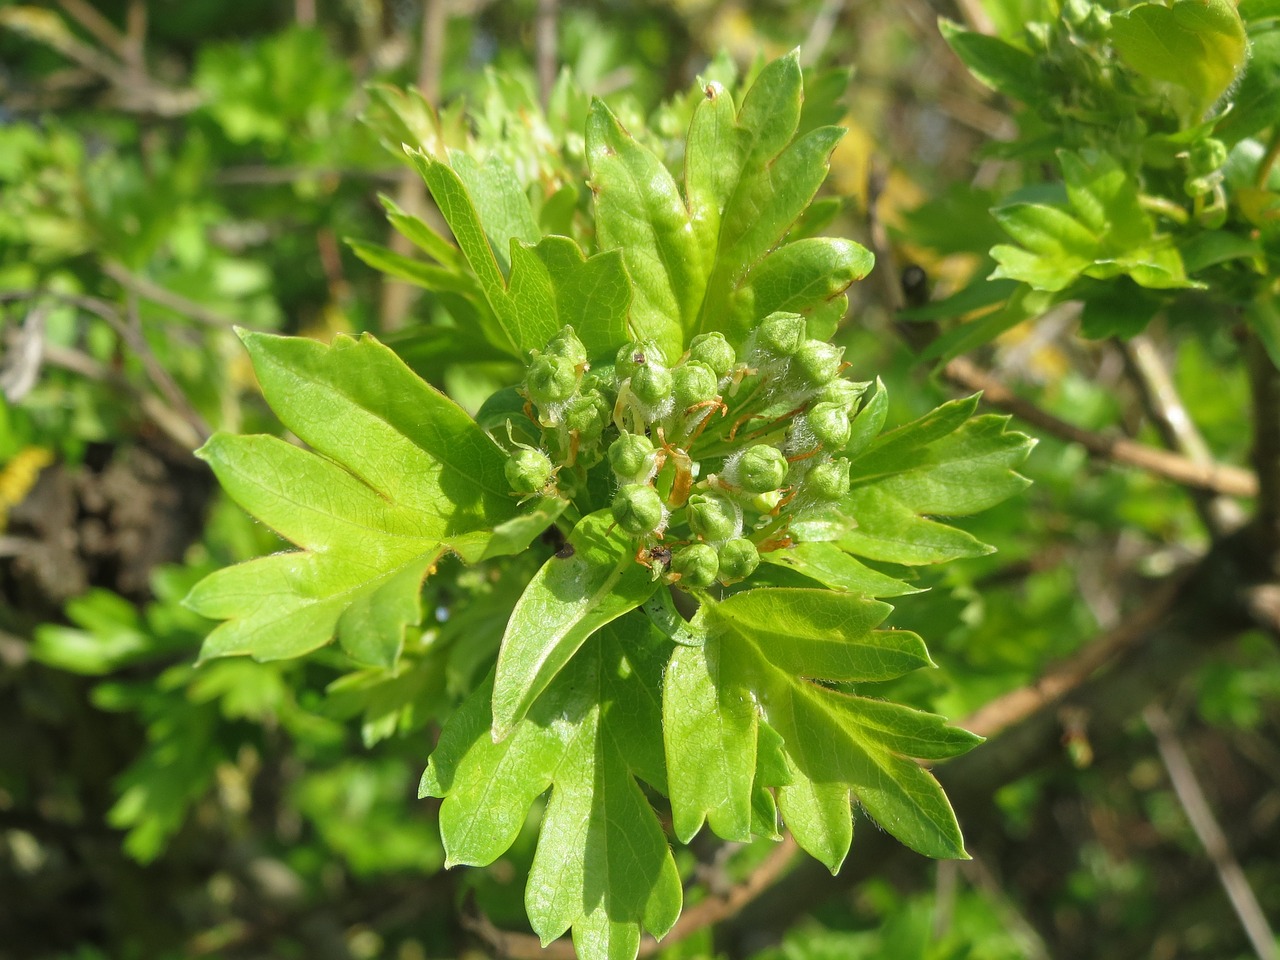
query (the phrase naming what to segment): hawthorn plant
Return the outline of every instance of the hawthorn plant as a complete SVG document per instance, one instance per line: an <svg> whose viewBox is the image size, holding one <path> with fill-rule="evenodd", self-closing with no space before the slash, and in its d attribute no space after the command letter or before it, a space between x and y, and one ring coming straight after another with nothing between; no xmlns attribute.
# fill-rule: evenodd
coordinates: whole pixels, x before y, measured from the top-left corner
<svg viewBox="0 0 1280 960"><path fill-rule="evenodd" d="M976 397L947 403L917 420L889 429L886 389L833 341L848 304L844 291L872 268L872 256L857 243L818 235L832 208L815 198L841 133L821 95L806 101L796 55L766 65L746 90L709 78L665 116L687 126L687 138L667 138L560 82L548 113L521 111L540 143L518 158L489 112L469 131L405 93L374 91L387 137L402 140L452 236L389 204L392 221L426 256L418 260L357 243L361 257L432 291L439 322L411 331L395 345L422 370L442 358L511 374L472 414L372 336L315 340L243 333L265 400L305 448L271 436L215 435L200 452L238 504L299 548L217 571L193 588L187 605L220 623L205 639L201 659L245 654L261 660L303 657L336 639L357 687L384 689L438 667L422 596L450 556L485 575L457 583L443 616L473 623L448 641L482 666L455 696L421 782L420 795L443 798L439 822L449 865L488 865L508 851L541 798L546 797L524 901L531 926L545 944L570 930L580 957L635 957L643 930L662 938L682 911L682 877L672 850L706 827L726 841L779 840L784 829L834 873L850 850L854 805L906 845L931 858L965 857L961 833L943 791L923 763L960 755L979 740L940 717L862 694L860 686L932 665L920 636L886 627L890 599L914 592L908 568L985 554L990 548L944 519L983 511L1026 485L1015 471L1033 443L996 416L975 416Z"/></svg>

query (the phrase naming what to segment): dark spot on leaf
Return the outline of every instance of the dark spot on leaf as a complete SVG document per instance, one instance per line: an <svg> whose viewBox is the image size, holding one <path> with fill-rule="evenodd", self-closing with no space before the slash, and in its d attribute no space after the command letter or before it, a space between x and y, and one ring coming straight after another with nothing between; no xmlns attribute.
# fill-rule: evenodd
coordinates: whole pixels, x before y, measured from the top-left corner
<svg viewBox="0 0 1280 960"><path fill-rule="evenodd" d="M555 557L561 559L568 559L574 556L575 552L575 549L572 544L565 542L555 554Z"/></svg>

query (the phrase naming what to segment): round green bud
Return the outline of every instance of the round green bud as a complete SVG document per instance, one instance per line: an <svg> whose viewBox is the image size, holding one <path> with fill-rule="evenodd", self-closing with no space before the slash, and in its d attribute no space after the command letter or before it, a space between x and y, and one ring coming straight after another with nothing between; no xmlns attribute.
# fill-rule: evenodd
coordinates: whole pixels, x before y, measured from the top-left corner
<svg viewBox="0 0 1280 960"><path fill-rule="evenodd" d="M611 507L613 516L618 526L628 533L635 535L642 535L650 533L657 529L662 522L664 515L664 507L660 496L654 488L645 484L633 483L622 486L613 499Z"/></svg>
<svg viewBox="0 0 1280 960"><path fill-rule="evenodd" d="M743 538L736 538L730 540L721 547L719 554L719 575L722 582L728 583L744 579L752 574L761 562L756 545L750 540Z"/></svg>
<svg viewBox="0 0 1280 960"><path fill-rule="evenodd" d="M680 550L672 557L671 570L679 575L682 586L697 588L709 586L716 578L719 572L719 560L716 550L707 543L695 543Z"/></svg>
<svg viewBox="0 0 1280 960"><path fill-rule="evenodd" d="M577 336L572 326L566 324L546 346L543 353L569 360L578 368L587 362L587 356L585 346Z"/></svg>
<svg viewBox="0 0 1280 960"><path fill-rule="evenodd" d="M804 492L821 501L832 502L842 499L849 493L850 487L849 471L850 461L843 458L838 458L816 465L805 475Z"/></svg>
<svg viewBox="0 0 1280 960"><path fill-rule="evenodd" d="M734 504L722 497L712 494L695 494L688 499L688 522L693 533L705 540L715 543L723 542L737 535L741 528L740 514Z"/></svg>
<svg viewBox="0 0 1280 960"><path fill-rule="evenodd" d="M654 472L655 462L655 452L651 440L643 434L625 433L618 437L611 445L608 452L610 465L616 475L625 482L639 483L648 481Z"/></svg>
<svg viewBox="0 0 1280 960"><path fill-rule="evenodd" d="M652 361L637 369L631 378L631 389L634 396L647 406L656 406L670 399L673 390L674 380L672 373L658 362Z"/></svg>
<svg viewBox="0 0 1280 960"><path fill-rule="evenodd" d="M660 348L652 340L643 342L633 342L624 347L618 352L615 363L615 371L618 382L633 376L638 370L651 363L656 363L661 366L665 366L665 358Z"/></svg>
<svg viewBox="0 0 1280 960"><path fill-rule="evenodd" d="M764 493L778 489L786 479L789 468L788 461L782 452L775 447L764 444L757 444L747 449L738 462L736 470L738 483L747 493L757 494Z"/></svg>
<svg viewBox="0 0 1280 960"><path fill-rule="evenodd" d="M677 409L684 410L718 397L718 376L711 367L701 362L689 361L677 368L673 373L673 391Z"/></svg>
<svg viewBox="0 0 1280 960"><path fill-rule="evenodd" d="M526 494L539 492L545 488L553 477L553 465L547 455L538 450L526 447L521 447L509 456L504 467L504 473L512 489L518 493Z"/></svg>
<svg viewBox="0 0 1280 960"><path fill-rule="evenodd" d="M837 377L824 386L816 395L815 399L820 402L835 403L850 410L855 403L863 397L872 384L868 382L854 382L843 378Z"/></svg>
<svg viewBox="0 0 1280 960"><path fill-rule="evenodd" d="M776 312L766 317L761 323L757 331L757 344L767 352L776 356L791 356L800 345L806 330L806 324L802 315L792 313Z"/></svg>
<svg viewBox="0 0 1280 960"><path fill-rule="evenodd" d="M525 384L529 397L540 406L561 403L570 398L577 388L578 374L574 363L564 358L548 355L542 355L535 359L528 369Z"/></svg>
<svg viewBox="0 0 1280 960"><path fill-rule="evenodd" d="M821 340L809 339L800 345L793 356L793 368L805 384L814 388L818 388L826 385L838 376L844 349Z"/></svg>
<svg viewBox="0 0 1280 960"><path fill-rule="evenodd" d="M736 361L735 351L723 335L717 332L712 332L695 337L690 346L689 354L690 360L704 364L714 371L717 377L724 377L733 367Z"/></svg>
<svg viewBox="0 0 1280 960"><path fill-rule="evenodd" d="M851 425L848 413L848 408L834 403L825 402L817 404L806 413L806 421L809 429L820 444L828 450L842 449L849 441L851 433Z"/></svg>
<svg viewBox="0 0 1280 960"><path fill-rule="evenodd" d="M577 431L581 440L594 441L599 439L610 419L612 410L598 389L578 394L570 400L563 415L563 423L570 430Z"/></svg>

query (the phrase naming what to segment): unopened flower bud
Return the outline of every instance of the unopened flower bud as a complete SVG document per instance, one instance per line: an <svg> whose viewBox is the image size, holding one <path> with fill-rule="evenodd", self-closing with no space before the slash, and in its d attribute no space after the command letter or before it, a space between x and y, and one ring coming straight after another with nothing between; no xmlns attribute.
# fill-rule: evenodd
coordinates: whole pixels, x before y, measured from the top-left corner
<svg viewBox="0 0 1280 960"><path fill-rule="evenodd" d="M695 336L690 346L690 360L705 364L719 377L724 377L734 365L736 361L735 351L722 334L715 332Z"/></svg>
<svg viewBox="0 0 1280 960"><path fill-rule="evenodd" d="M575 365L567 359L550 355L542 355L535 359L529 368L526 378L526 387L529 397L540 406L562 403L573 395L577 387L578 375Z"/></svg>
<svg viewBox="0 0 1280 960"><path fill-rule="evenodd" d="M719 572L719 560L716 550L707 543L695 543L680 550L672 557L671 570L679 575L681 586L697 588L709 586L716 578Z"/></svg>
<svg viewBox="0 0 1280 960"><path fill-rule="evenodd" d="M563 423L570 430L577 431L581 441L593 442L599 439L611 416L611 408L599 391L594 390L580 394L569 401L563 416Z"/></svg>
<svg viewBox="0 0 1280 960"><path fill-rule="evenodd" d="M660 348L652 341L630 343L618 352L615 363L615 373L619 382L633 376L641 368L651 363L655 363L661 366L665 366L665 358Z"/></svg>
<svg viewBox="0 0 1280 960"><path fill-rule="evenodd" d="M677 410L684 410L718 397L718 377L711 367L701 362L689 361L677 368L673 373L673 391Z"/></svg>
<svg viewBox="0 0 1280 960"><path fill-rule="evenodd" d="M730 540L721 547L719 554L719 575L722 582L729 583L744 579L752 574L761 562L756 545L750 540L743 538L736 538Z"/></svg>
<svg viewBox="0 0 1280 960"><path fill-rule="evenodd" d="M843 378L837 377L824 386L816 396L816 401L834 403L849 409L866 394L872 382L854 382Z"/></svg>
<svg viewBox="0 0 1280 960"><path fill-rule="evenodd" d="M553 465L547 455L538 450L526 447L520 447L508 458L504 467L504 473L513 491L523 494L535 493L544 489L553 477Z"/></svg>
<svg viewBox="0 0 1280 960"><path fill-rule="evenodd" d="M638 368L631 378L631 389L634 396L646 406L655 407L670 399L673 388L673 376L669 370L657 363L651 362Z"/></svg>
<svg viewBox="0 0 1280 960"><path fill-rule="evenodd" d="M817 441L827 450L840 450L848 443L851 433L851 424L846 407L833 403L817 403L806 415L807 426Z"/></svg>
<svg viewBox="0 0 1280 960"><path fill-rule="evenodd" d="M821 501L830 502L841 500L849 493L850 487L849 471L851 462L843 457L816 465L805 475L804 492Z"/></svg>
<svg viewBox="0 0 1280 960"><path fill-rule="evenodd" d="M615 496L611 506L613 516L618 526L627 532L637 536L651 533L659 527L664 517L664 507L660 496L654 488L644 484L635 483L624 485Z"/></svg>
<svg viewBox="0 0 1280 960"><path fill-rule="evenodd" d="M786 479L789 468L788 462L782 452L775 447L764 444L757 444L747 449L737 464L737 483L748 493L757 494L764 493L778 489Z"/></svg>
<svg viewBox="0 0 1280 960"><path fill-rule="evenodd" d="M584 345L578 337L572 326L566 324L547 345L544 351L545 354L559 357L568 360L578 368L587 362L587 353Z"/></svg>
<svg viewBox="0 0 1280 960"><path fill-rule="evenodd" d="M765 351L775 356L791 356L800 345L806 329L806 323L803 316L793 313L775 312L766 317L761 323L757 332L757 342Z"/></svg>
<svg viewBox="0 0 1280 960"><path fill-rule="evenodd" d="M703 539L715 543L723 542L737 535L742 527L740 515L734 504L722 497L712 494L695 494L688 499L688 519L691 530Z"/></svg>
<svg viewBox="0 0 1280 960"><path fill-rule="evenodd" d="M809 339L800 345L794 355L792 368L805 384L812 388L819 388L826 385L838 376L844 349L821 340Z"/></svg>
<svg viewBox="0 0 1280 960"><path fill-rule="evenodd" d="M647 482L655 471L655 451L651 440L643 434L624 433L611 444L608 453L610 465L614 472L622 481L637 483Z"/></svg>

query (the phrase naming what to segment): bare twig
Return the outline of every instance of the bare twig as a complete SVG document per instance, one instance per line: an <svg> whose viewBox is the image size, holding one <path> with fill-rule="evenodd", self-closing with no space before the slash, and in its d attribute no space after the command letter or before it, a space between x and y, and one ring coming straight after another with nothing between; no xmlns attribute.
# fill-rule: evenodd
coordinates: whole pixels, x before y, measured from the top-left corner
<svg viewBox="0 0 1280 960"><path fill-rule="evenodd" d="M238 321L171 291L145 278L131 272L118 263L108 262L102 266L104 274L117 282L129 292L141 298L172 310L203 325L225 328L235 325Z"/></svg>
<svg viewBox="0 0 1280 960"><path fill-rule="evenodd" d="M832 32L848 0L824 0L815 16L801 48L801 61L803 66L810 67L818 63L831 37Z"/></svg>
<svg viewBox="0 0 1280 960"><path fill-rule="evenodd" d="M315 0L295 0L295 21L302 26L313 26L316 22L316 5Z"/></svg>
<svg viewBox="0 0 1280 960"><path fill-rule="evenodd" d="M138 308L138 296L131 292L128 297L126 320L118 316L102 315L139 358L151 381L175 411L179 412L190 425L201 443L212 434L206 421L191 403L173 377L155 355L146 339L142 329Z"/></svg>
<svg viewBox="0 0 1280 960"><path fill-rule="evenodd" d="M172 410L155 395L138 390L121 374L82 352L52 344L46 344L44 349L46 365L62 369L88 379L108 384L133 396L138 403L144 417L182 449L190 451L199 446L203 441L190 423Z"/></svg>
<svg viewBox="0 0 1280 960"><path fill-rule="evenodd" d="M1101 459L1139 468L1188 487L1234 497L1258 496L1258 481L1252 473L1238 467L1213 463L1201 464L1179 454L1141 444L1124 437L1102 435L1080 428L1049 413L1015 394L994 377L966 358L956 358L945 365L942 372L948 380L966 389L982 391L984 401L1063 439L1080 444L1092 455Z"/></svg>
<svg viewBox="0 0 1280 960"><path fill-rule="evenodd" d="M352 168L346 169L328 169L299 166L242 165L224 168L216 172L211 179L218 185L247 185L268 186L290 184L306 179L322 181L332 179L336 180L363 179L389 184L398 184L401 180L400 169L374 170Z"/></svg>
<svg viewBox="0 0 1280 960"><path fill-rule="evenodd" d="M44 351L45 320L48 312L47 306L39 305L30 310L21 326L6 346L5 354L0 363L0 392L10 404L19 402L37 384Z"/></svg>
<svg viewBox="0 0 1280 960"><path fill-rule="evenodd" d="M81 26L105 47L122 60L126 59L129 49L129 41L125 34L91 4L83 0L58 0L58 4L68 16Z"/></svg>
<svg viewBox="0 0 1280 960"><path fill-rule="evenodd" d="M960 726L989 739L1033 714L1062 700L1105 666L1115 661L1145 638L1167 615L1174 603L1184 582L1185 576L1168 578L1136 614L1099 636L1068 660L1048 670L1033 682L993 699L959 722Z"/></svg>
<svg viewBox="0 0 1280 960"><path fill-rule="evenodd" d="M1259 960L1280 960L1275 936L1243 871L1231 850L1226 836L1214 815L1183 747L1166 712L1158 704L1152 703L1143 712L1143 719L1155 738L1158 751L1183 810L1211 862L1239 920Z"/></svg>
<svg viewBox="0 0 1280 960"><path fill-rule="evenodd" d="M1122 342L1121 346L1131 378L1137 386L1147 412L1168 448L1179 452L1197 464L1209 465L1213 464L1213 454L1186 410L1172 377L1155 343L1148 334L1142 333ZM1243 524L1244 518L1238 505L1225 497L1200 490L1192 490L1192 496L1206 529L1215 534L1220 534Z"/></svg>
<svg viewBox="0 0 1280 960"><path fill-rule="evenodd" d="M789 833L746 879L722 895L713 895L684 910L679 920L662 941L646 935L640 943L639 957L648 957L700 931L735 915L770 886L786 871L799 847ZM568 939L558 940L543 948L537 937L503 931L485 917L463 915L464 926L487 943L496 956L513 960L571 960L576 956L572 944Z"/></svg>
<svg viewBox="0 0 1280 960"><path fill-rule="evenodd" d="M1254 412L1253 464L1258 478L1258 503L1255 526L1259 547L1264 551L1273 573L1280 576L1280 374L1260 340L1255 334L1249 333L1245 345L1245 357L1252 393L1252 408Z"/></svg>
<svg viewBox="0 0 1280 960"><path fill-rule="evenodd" d="M551 92L555 81L558 61L557 42L558 14L558 0L538 0L535 24L535 60L540 100L545 111L549 103Z"/></svg>
<svg viewBox="0 0 1280 960"><path fill-rule="evenodd" d="M1051 960L1051 955L1043 939L981 857L976 857L972 860L958 863L959 868L969 882L984 895L1000 917L1006 930L1018 943L1023 955L1031 960Z"/></svg>

